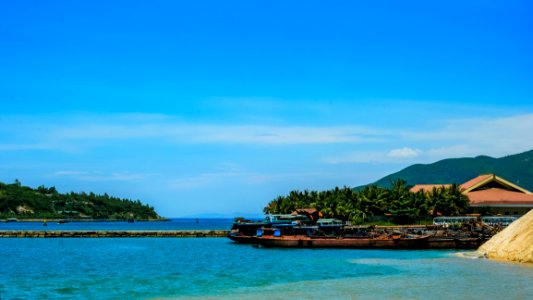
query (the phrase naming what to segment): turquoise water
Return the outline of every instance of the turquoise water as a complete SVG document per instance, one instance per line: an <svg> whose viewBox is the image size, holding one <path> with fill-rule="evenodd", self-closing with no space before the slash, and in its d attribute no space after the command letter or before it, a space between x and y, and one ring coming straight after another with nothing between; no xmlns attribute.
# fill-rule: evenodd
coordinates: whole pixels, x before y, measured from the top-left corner
<svg viewBox="0 0 533 300"><path fill-rule="evenodd" d="M236 244L224 238L68 238L55 239L5 238L0 240L2 255L0 259L0 299L124 299L263 299L475 299L530 299L533 294L533 266L459 257L452 251L329 250L323 249L268 249Z"/></svg>

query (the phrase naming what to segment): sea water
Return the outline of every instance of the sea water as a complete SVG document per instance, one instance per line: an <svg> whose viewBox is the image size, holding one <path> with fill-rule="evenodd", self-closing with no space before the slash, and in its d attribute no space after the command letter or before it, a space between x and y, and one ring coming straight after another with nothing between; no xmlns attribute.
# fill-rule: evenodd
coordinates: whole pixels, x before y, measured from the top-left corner
<svg viewBox="0 0 533 300"><path fill-rule="evenodd" d="M167 230L230 230L233 220L229 218L174 218L166 221L136 221L131 223L124 221L109 221L87 222L81 222L71 221L73 222L60 223L56 221L38 222L0 222L0 230L43 230L48 231L67 230L156 230L160 231Z"/></svg>
<svg viewBox="0 0 533 300"><path fill-rule="evenodd" d="M32 238L2 238L0 242L0 299L247 299L474 299L531 299L533 294L533 266L499 262L483 259L472 259L455 251L355 250L313 249L269 249L237 244L225 238L58 238L54 239Z"/></svg>

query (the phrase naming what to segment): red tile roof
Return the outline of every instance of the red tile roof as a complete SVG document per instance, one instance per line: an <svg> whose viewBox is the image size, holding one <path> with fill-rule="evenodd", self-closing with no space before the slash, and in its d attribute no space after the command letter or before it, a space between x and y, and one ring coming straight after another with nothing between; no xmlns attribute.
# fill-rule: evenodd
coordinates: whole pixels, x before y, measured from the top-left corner
<svg viewBox="0 0 533 300"><path fill-rule="evenodd" d="M529 194L518 192L510 191L502 189L496 188L492 188L484 190L476 191L467 193L471 205L477 206L490 205L529 205L533 206L533 194Z"/></svg>
<svg viewBox="0 0 533 300"><path fill-rule="evenodd" d="M421 190L425 191L426 192L430 192L434 189L432 188L447 188L451 186L451 184L417 184L410 189L411 192L416 193Z"/></svg>
<svg viewBox="0 0 533 300"><path fill-rule="evenodd" d="M459 186L463 194L467 195L470 201L470 204L475 206L492 205L523 205L533 207L533 194L529 192L529 191L493 174L483 174L468 181ZM415 193L421 190L428 192L431 192L435 188L447 187L452 186L449 184L419 184L411 188L410 191ZM502 188L496 187L488 188L491 182L497 182ZM485 186L486 189L481 189Z"/></svg>
<svg viewBox="0 0 533 300"><path fill-rule="evenodd" d="M466 190L470 189L470 188L483 182L494 177L496 175L492 174L485 174L474 178L460 185L461 189Z"/></svg>

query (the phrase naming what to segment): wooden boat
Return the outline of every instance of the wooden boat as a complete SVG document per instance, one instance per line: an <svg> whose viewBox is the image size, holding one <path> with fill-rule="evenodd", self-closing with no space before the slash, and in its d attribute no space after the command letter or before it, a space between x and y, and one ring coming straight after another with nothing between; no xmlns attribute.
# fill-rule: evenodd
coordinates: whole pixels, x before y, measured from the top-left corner
<svg viewBox="0 0 533 300"><path fill-rule="evenodd" d="M482 238L460 237L431 237L428 241L428 249L476 249L480 247L484 243L489 239L487 238Z"/></svg>
<svg viewBox="0 0 533 300"><path fill-rule="evenodd" d="M455 248L460 249L475 249L479 248L482 244L486 242L489 239L479 238L456 238L455 241Z"/></svg>
<svg viewBox="0 0 533 300"><path fill-rule="evenodd" d="M231 232L227 237L233 241L238 243L247 244L257 244L256 241L256 236L246 235L243 234L239 232Z"/></svg>
<svg viewBox="0 0 533 300"><path fill-rule="evenodd" d="M339 237L313 237L299 235L295 236L262 236L256 238L256 243L264 247L299 248L341 248L364 249L427 249L428 245L429 235L415 236L398 236L367 238Z"/></svg>
<svg viewBox="0 0 533 300"><path fill-rule="evenodd" d="M294 214L289 215L268 215L265 220L257 221L251 221L240 218L236 218L233 224L230 232L227 237L233 241L246 244L255 243L256 236L265 234L268 235L287 235L310 234L314 233L319 227L317 226L309 225L309 219L305 216Z"/></svg>

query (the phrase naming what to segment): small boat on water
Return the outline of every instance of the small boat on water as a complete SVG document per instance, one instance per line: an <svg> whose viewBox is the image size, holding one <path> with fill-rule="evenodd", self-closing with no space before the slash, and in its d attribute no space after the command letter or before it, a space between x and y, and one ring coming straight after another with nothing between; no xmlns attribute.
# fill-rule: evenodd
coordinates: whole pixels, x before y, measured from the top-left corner
<svg viewBox="0 0 533 300"><path fill-rule="evenodd" d="M316 231L318 227L312 224L313 223L307 216L298 214L269 214L262 220L247 220L243 218L236 218L233 224L230 232L227 237L232 240L239 243L255 243L255 238L258 234L273 234L275 229L279 229L284 235L305 234Z"/></svg>

